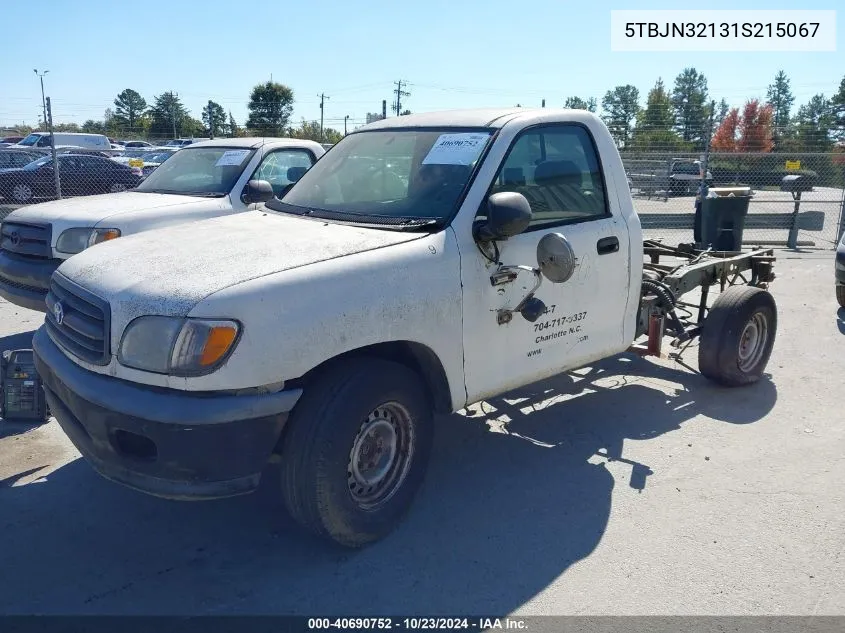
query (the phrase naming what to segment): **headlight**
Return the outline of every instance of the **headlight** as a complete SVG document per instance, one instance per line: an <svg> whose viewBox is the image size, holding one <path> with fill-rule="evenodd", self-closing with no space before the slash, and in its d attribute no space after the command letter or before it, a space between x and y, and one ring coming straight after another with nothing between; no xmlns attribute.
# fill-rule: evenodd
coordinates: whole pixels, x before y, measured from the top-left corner
<svg viewBox="0 0 845 633"><path fill-rule="evenodd" d="M178 376L185 376L209 373L221 365L234 348L240 334L240 326L236 321L152 316L135 318L124 331L117 359L123 365L141 370Z"/></svg>
<svg viewBox="0 0 845 633"><path fill-rule="evenodd" d="M94 245L102 242L120 237L121 233L119 229L107 228L102 229L94 228L73 228L64 231L59 237L57 241L56 248L59 252L70 254L76 254Z"/></svg>

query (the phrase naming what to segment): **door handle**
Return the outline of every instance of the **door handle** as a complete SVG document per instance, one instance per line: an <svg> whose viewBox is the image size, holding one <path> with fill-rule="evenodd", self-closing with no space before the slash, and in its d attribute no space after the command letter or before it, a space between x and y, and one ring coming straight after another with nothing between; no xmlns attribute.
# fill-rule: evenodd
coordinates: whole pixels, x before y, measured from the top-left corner
<svg viewBox="0 0 845 633"><path fill-rule="evenodd" d="M615 236L601 238L597 243L597 251L599 255L610 254L619 251L619 239Z"/></svg>

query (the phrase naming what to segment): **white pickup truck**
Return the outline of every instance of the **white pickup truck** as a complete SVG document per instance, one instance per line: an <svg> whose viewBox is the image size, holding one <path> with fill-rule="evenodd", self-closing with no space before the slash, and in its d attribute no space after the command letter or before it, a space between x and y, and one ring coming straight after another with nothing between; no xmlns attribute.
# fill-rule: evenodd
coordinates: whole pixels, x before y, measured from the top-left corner
<svg viewBox="0 0 845 633"><path fill-rule="evenodd" d="M326 152L320 144L309 140L269 138L238 138L199 142L177 151L132 191L92 196L74 197L23 207L9 214L0 225L0 295L14 304L43 312L51 275L62 262L91 246L118 237L153 229L247 211L279 194Z"/></svg>
<svg viewBox="0 0 845 633"><path fill-rule="evenodd" d="M409 507L422 480L432 446L433 414L459 411L470 404L625 351L659 355L665 335L677 346L698 338L700 373L728 387L757 382L769 360L777 325L775 302L765 287L774 278L772 250L715 253L688 243L674 247L643 240L618 150L602 121L586 111L514 108L411 115L375 122L343 138L280 199L245 214L158 230L103 244L64 263L52 277L45 324L35 333L33 347L51 411L79 450L103 476L149 494L178 499L215 498L252 492L269 462L280 462L282 496L290 514L306 528L346 546L361 546L387 534ZM700 289L699 318L694 318L680 296ZM723 290L709 308L707 290L715 284Z"/></svg>

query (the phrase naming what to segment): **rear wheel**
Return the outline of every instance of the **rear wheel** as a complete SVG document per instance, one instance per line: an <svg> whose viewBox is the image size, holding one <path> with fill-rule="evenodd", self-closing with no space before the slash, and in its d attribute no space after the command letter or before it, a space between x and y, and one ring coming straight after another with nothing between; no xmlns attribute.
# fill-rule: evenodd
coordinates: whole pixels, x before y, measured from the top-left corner
<svg viewBox="0 0 845 633"><path fill-rule="evenodd" d="M419 375L402 365L378 359L363 358L340 362L326 371L307 387L288 424L281 450L282 488L285 504L292 517L309 531L348 547L359 547L384 537L394 528L409 508L424 477L433 439L432 407Z"/></svg>
<svg viewBox="0 0 845 633"><path fill-rule="evenodd" d="M845 285L841 285L837 284L836 287L836 296L838 303L840 307L845 308Z"/></svg>
<svg viewBox="0 0 845 633"><path fill-rule="evenodd" d="M714 303L704 323L699 348L699 369L704 376L722 385L734 387L754 383L762 376L772 352L777 328L777 310L773 296L768 292L752 286L732 286L720 295Z"/></svg>
<svg viewBox="0 0 845 633"><path fill-rule="evenodd" d="M128 188L126 184L122 183L116 183L111 185L110 190L111 193L115 193L122 192L126 191Z"/></svg>

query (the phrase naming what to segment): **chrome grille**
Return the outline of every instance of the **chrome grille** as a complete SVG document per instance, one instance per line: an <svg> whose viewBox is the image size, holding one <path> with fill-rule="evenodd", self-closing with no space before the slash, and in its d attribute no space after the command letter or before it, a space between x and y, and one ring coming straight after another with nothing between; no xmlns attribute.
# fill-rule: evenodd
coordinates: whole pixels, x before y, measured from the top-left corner
<svg viewBox="0 0 845 633"><path fill-rule="evenodd" d="M109 330L110 312L107 303L58 275L54 274L51 280L50 289L46 297L47 311L45 321L47 331L56 343L75 356L93 364L103 365L108 364L110 355L109 346Z"/></svg>
<svg viewBox="0 0 845 633"><path fill-rule="evenodd" d="M9 252L31 257L42 258L52 258L51 241L51 225L15 222L3 222L0 228L0 248Z"/></svg>

